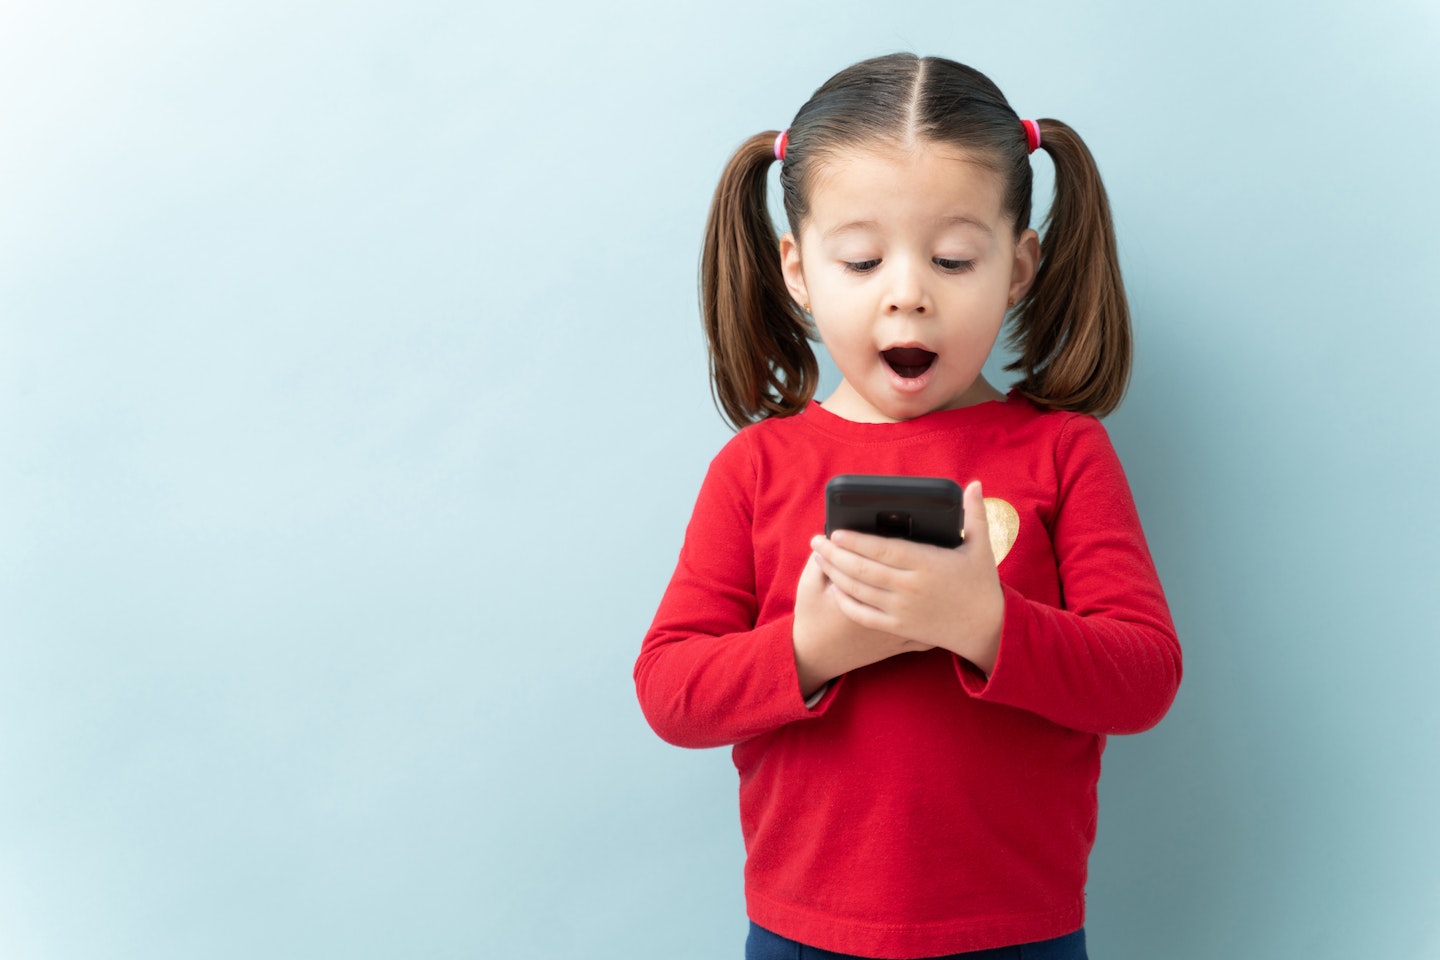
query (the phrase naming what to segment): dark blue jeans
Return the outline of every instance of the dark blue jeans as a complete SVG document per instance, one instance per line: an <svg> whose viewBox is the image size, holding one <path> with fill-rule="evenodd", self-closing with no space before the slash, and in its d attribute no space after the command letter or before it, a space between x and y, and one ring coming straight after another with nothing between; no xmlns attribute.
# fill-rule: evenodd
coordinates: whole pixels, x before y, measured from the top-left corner
<svg viewBox="0 0 1440 960"><path fill-rule="evenodd" d="M1068 935L1040 942L949 955L933 960L1088 960L1083 928ZM758 926L752 920L746 944L745 960L864 960L853 956L802 945Z"/></svg>

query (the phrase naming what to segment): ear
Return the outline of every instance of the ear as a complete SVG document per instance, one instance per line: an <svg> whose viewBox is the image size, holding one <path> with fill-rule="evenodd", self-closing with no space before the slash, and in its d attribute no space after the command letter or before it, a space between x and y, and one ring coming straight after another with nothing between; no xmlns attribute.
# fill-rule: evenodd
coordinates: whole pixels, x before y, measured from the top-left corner
<svg viewBox="0 0 1440 960"><path fill-rule="evenodd" d="M1009 292L1012 302L1017 302L1023 297L1033 283L1037 273L1040 259L1040 251L1037 232L1033 229L1026 229L1021 235L1016 245L1014 262Z"/></svg>
<svg viewBox="0 0 1440 960"><path fill-rule="evenodd" d="M804 305L809 303L808 290L804 279L798 242L792 232L787 232L780 237L780 250L781 268L787 289L796 303Z"/></svg>

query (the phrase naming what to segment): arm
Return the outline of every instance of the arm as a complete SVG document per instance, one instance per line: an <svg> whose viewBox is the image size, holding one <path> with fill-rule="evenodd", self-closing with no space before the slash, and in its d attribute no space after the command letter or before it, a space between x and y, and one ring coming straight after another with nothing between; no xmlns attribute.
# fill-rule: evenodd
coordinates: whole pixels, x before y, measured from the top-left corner
<svg viewBox="0 0 1440 960"><path fill-rule="evenodd" d="M1158 724L1174 699L1182 674L1181 650L1124 473L1103 426L1091 417L1077 417L1068 422L1056 447L1057 503L1051 533L1064 599L1064 609L1027 599L1012 587L1004 586L1004 617L996 661L988 676L964 661L956 662L965 688L978 699L1027 709L1072 729L1105 734L1138 732Z"/></svg>
<svg viewBox="0 0 1440 960"><path fill-rule="evenodd" d="M686 747L708 747L740 742L793 721L822 714L837 688L835 683L813 710L806 706L801 689L792 634L793 613L757 626L759 612L752 531L755 474L743 434L731 440L712 463L697 500L677 566L635 664L634 675L641 708L652 727L666 741Z"/></svg>
<svg viewBox="0 0 1440 960"><path fill-rule="evenodd" d="M1064 610L1032 600L998 579L978 483L966 488L966 543L955 551L838 530L830 543L819 537L812 543L825 574L842 589L841 610L856 623L952 651L964 688L976 698L1028 710L1069 728L1096 733L1136 732L1157 724L1173 699L1182 672L1178 643L1122 470L1103 428L1091 417L1068 420L1056 447L1057 502L1051 537L1064 597Z"/></svg>

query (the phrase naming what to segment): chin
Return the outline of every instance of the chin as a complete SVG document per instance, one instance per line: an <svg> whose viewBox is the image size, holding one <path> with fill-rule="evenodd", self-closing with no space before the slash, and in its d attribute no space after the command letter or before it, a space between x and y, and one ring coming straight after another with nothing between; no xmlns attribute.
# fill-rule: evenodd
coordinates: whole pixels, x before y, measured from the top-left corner
<svg viewBox="0 0 1440 960"><path fill-rule="evenodd" d="M893 421L910 420L945 408L945 404L926 401L921 398L905 401L893 401L880 404L871 403L871 406L881 415Z"/></svg>

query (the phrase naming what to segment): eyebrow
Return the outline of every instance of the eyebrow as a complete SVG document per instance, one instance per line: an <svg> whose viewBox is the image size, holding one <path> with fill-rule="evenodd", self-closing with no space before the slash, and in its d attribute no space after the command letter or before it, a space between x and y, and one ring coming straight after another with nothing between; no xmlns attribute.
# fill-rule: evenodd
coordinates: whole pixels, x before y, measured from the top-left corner
<svg viewBox="0 0 1440 960"><path fill-rule="evenodd" d="M943 218L940 222L943 227L961 226L973 228L988 236L993 236L993 231L989 225L975 218L964 216L954 216ZM831 239L842 234L859 230L873 229L879 226L875 220L860 220L843 224L826 231L822 236L825 239Z"/></svg>

